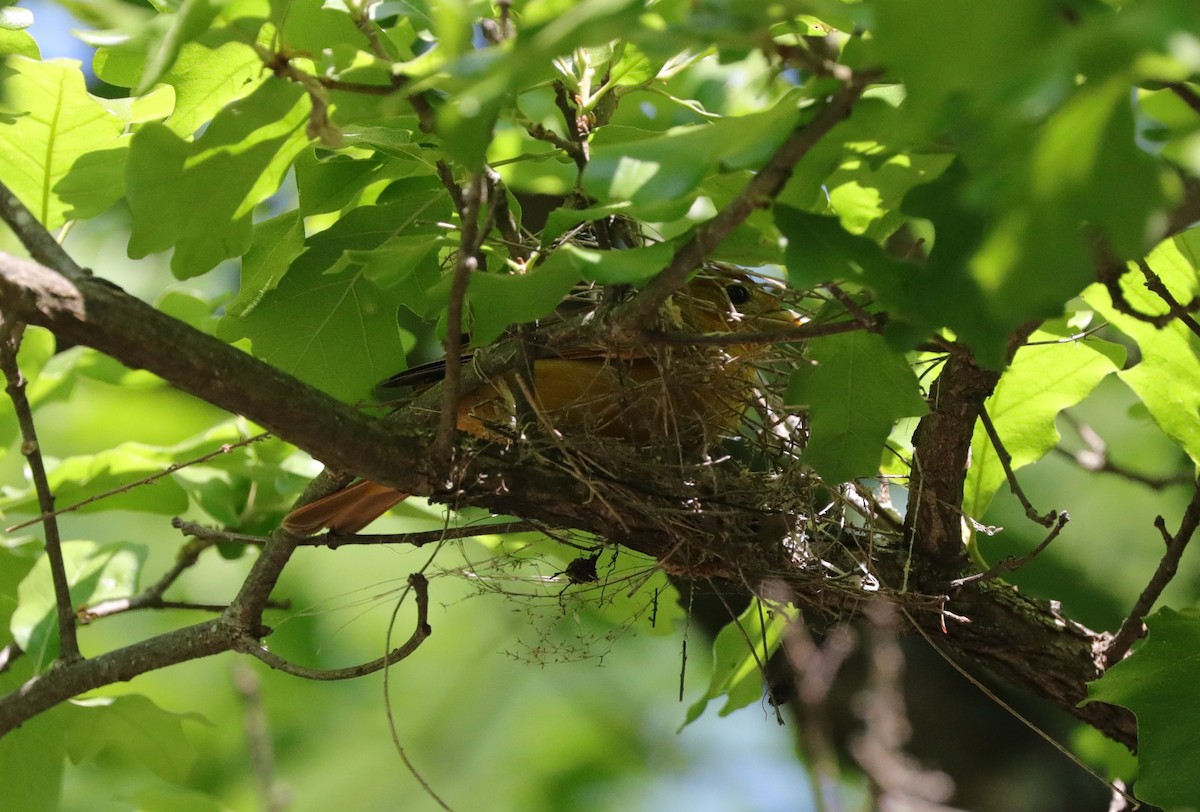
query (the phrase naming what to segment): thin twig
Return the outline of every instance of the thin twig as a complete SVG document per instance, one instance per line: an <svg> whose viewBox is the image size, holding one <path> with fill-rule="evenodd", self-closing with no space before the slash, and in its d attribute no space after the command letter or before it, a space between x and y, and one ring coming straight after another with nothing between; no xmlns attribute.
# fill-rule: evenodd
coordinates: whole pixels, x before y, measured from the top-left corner
<svg viewBox="0 0 1200 812"><path fill-rule="evenodd" d="M402 544L418 547L437 542L488 535L502 535L540 530L535 523L520 521L512 521L492 524L473 525L407 533L338 535L329 533L300 539L298 546L323 547L334 549L343 546L369 546L391 544ZM219 530L193 522L175 518L171 525L187 535L215 543L240 543L262 547L268 541L267 537Z"/></svg>
<svg viewBox="0 0 1200 812"><path fill-rule="evenodd" d="M184 468L204 463L238 448L267 439L272 435L268 431L231 444L224 444L217 450L196 458L179 463L175 463L156 473L92 496L75 503L6 528L5 532L12 532L56 516L71 512L93 503L156 481Z"/></svg>
<svg viewBox="0 0 1200 812"><path fill-rule="evenodd" d="M1181 82L1170 82L1166 86L1180 99L1195 112L1200 114L1200 95L1188 84Z"/></svg>
<svg viewBox="0 0 1200 812"><path fill-rule="evenodd" d="M1101 267L1097 277L1105 286L1114 309L1123 314L1161 329L1178 318L1191 330L1200 336L1200 326L1189 314L1200 308L1200 296L1196 296L1186 305L1179 303L1169 292L1145 260L1138 260L1137 264L1146 279L1146 287L1159 296L1168 306L1168 312L1154 314L1142 312L1134 307L1127 299L1120 283L1121 279L1129 269L1127 265L1102 252L1097 261Z"/></svg>
<svg viewBox="0 0 1200 812"><path fill-rule="evenodd" d="M445 362L440 419L434 446L434 460L448 472L453 464L454 437L458 420L458 402L461 389L462 314L470 276L478 264L476 253L481 241L477 218L483 201L485 185L483 171L478 171L470 178L464 198L461 238L451 286L447 315L447 332L445 342Z"/></svg>
<svg viewBox="0 0 1200 812"><path fill-rule="evenodd" d="M0 366L6 381L6 389L14 408L22 438L21 452L27 459L40 510L43 514L54 514L54 496L49 484L39 444L31 407L25 393L26 382L18 366L17 355L25 325L0 316ZM60 647L59 661L70 662L81 659L76 632L76 620L62 553L61 539L57 522L53 515L47 515L43 521L45 549L54 588Z"/></svg>
<svg viewBox="0 0 1200 812"><path fill-rule="evenodd" d="M185 535L194 537L199 540L214 543L239 543L257 546L264 546L269 539L264 536L217 530L198 523L176 517L171 520L171 526Z"/></svg>
<svg viewBox="0 0 1200 812"><path fill-rule="evenodd" d="M585 169L590 158L589 149L584 135L580 129L579 117L564 83L560 80L554 82L555 102L563 118L569 139L579 145L578 149L567 153L572 157L581 173Z"/></svg>
<svg viewBox="0 0 1200 812"><path fill-rule="evenodd" d="M347 6L349 13L356 26L368 41L370 47L373 54L382 60L390 62L391 57L381 42L378 29L370 17L370 7L375 4L369 0L363 0L359 2L348 2Z"/></svg>
<svg viewBox="0 0 1200 812"><path fill-rule="evenodd" d="M1168 534L1163 517L1157 516L1154 523L1166 543L1166 550L1149 582L1140 595L1130 614L1104 652L1105 667L1110 667L1124 657L1133 645L1145 632L1144 619L1175 575L1182 555L1200 523L1200 483L1198 481L1191 500L1184 513L1178 532L1173 536Z"/></svg>
<svg viewBox="0 0 1200 812"><path fill-rule="evenodd" d="M390 682L391 669L385 665L383 676L383 694L390 735L397 752L406 768L427 795L441 808L447 812L454 812L451 808L436 792L411 760L400 741L391 699ZM418 613L422 617L427 609L427 595L424 594L427 584L423 575L414 572L409 579L410 585L417 589ZM389 648L400 608L407 594L407 589L395 604L386 633L386 644ZM424 634L429 635L429 626L423 625L417 628L424 629ZM423 569L427 568L434 561L432 556ZM422 608L422 599L426 600L426 606Z"/></svg>
<svg viewBox="0 0 1200 812"><path fill-rule="evenodd" d="M510 257L521 264L526 263L530 256L530 250L522 240L518 223L509 205L508 195L500 175L490 167L486 167L489 203L494 213L494 219L502 240L508 249Z"/></svg>
<svg viewBox="0 0 1200 812"><path fill-rule="evenodd" d="M454 177L453 170L444 159L438 159L435 164L437 176L451 197L456 212L465 222L465 204L462 190Z"/></svg>
<svg viewBox="0 0 1200 812"><path fill-rule="evenodd" d="M94 605L80 608L76 614L81 624L87 624L97 619L131 611L146 609L164 610L177 609L217 612L225 612L229 604L207 604L164 600L163 595L186 571L195 565L203 552L218 543L231 540L227 538L204 538L196 537L180 550L172 567L155 582L136 596L106 600ZM280 609L289 608L289 602L267 600L265 607ZM257 538L258 545L265 543L267 539ZM171 525L178 527L176 518Z"/></svg>
<svg viewBox="0 0 1200 812"><path fill-rule="evenodd" d="M829 283L824 286L855 320L862 324L867 329L877 331L881 328L880 317L869 313L836 283Z"/></svg>
<svg viewBox="0 0 1200 812"><path fill-rule="evenodd" d="M585 159L582 144L578 141L564 138L549 128L535 121L525 121L526 132L533 138L550 144L563 152L578 164Z"/></svg>
<svg viewBox="0 0 1200 812"><path fill-rule="evenodd" d="M1023 566L1043 551L1055 539L1070 520L1069 514L1065 511L1057 515L1054 526L1043 540L1032 550L1020 556L1011 556L1003 559L982 572L951 581L951 587L959 587L972 583L993 579L1006 572L1014 571Z"/></svg>
<svg viewBox="0 0 1200 812"><path fill-rule="evenodd" d="M1200 325L1190 313L1200 310L1200 296L1196 296L1186 305L1181 304L1170 292L1157 274L1150 267L1143 258L1136 263L1146 279L1146 287L1168 305L1169 309L1168 315L1179 320L1195 335L1200 337Z"/></svg>
<svg viewBox="0 0 1200 812"><path fill-rule="evenodd" d="M15 642L11 642L0 649L0 674L4 673L11 667L12 663L21 657L25 653L20 645Z"/></svg>
<svg viewBox="0 0 1200 812"><path fill-rule="evenodd" d="M1012 467L1012 457L1001 440L989 415L985 406L980 409L979 418L985 430L1001 464L1013 494L1018 498L1024 509L1027 518L1046 527L1052 527L1059 519L1058 511L1052 511L1044 515L1038 513L1025 495L1016 477Z"/></svg>
<svg viewBox="0 0 1200 812"><path fill-rule="evenodd" d="M877 73L866 71L852 76L834 96L810 119L798 126L735 198L714 217L696 228L691 237L676 253L669 264L631 301L617 309L610 327L614 344L621 345L636 339L643 325L648 324L673 292L686 283L692 273L701 267L711 253L751 214L775 198L791 176L794 166L835 126L849 115L855 104Z"/></svg>
<svg viewBox="0 0 1200 812"><path fill-rule="evenodd" d="M243 637L238 649L255 657L274 669L305 679L317 681L335 681L353 679L373 673L410 656L431 633L431 628L428 623L428 581L423 575L414 574L409 576L409 586L415 594L417 611L417 617L414 632L403 645L372 661L340 669L314 669L293 663L273 653L253 637Z"/></svg>
<svg viewBox="0 0 1200 812"><path fill-rule="evenodd" d="M756 345L790 343L804 341L814 338L859 331L879 332L887 322L886 313L874 317L868 325L856 319L825 323L813 323L758 332L714 332L698 333L646 330L641 333L642 343L697 346L730 345Z"/></svg>

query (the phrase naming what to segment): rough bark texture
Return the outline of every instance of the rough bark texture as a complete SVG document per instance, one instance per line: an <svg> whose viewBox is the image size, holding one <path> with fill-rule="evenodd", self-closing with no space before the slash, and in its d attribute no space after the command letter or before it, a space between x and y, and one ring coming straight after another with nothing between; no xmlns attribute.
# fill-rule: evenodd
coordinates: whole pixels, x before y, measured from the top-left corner
<svg viewBox="0 0 1200 812"><path fill-rule="evenodd" d="M725 481L720 471L688 485L637 467L583 480L547 463L545 455L481 444L470 449L449 492L426 462L430 435L399 420L380 420L348 407L235 349L157 311L106 282L88 276L71 281L35 263L0 255L0 305L7 317L46 327L66 339L96 348L131 367L147 369L197 397L258 422L324 462L408 492L484 507L557 526L584 529L658 558L667 570L726 578L754 590L783 582L798 599L836 616L851 613L864 597L847 592L814 594L811 574L802 572L782 541L790 528L774 513L703 509L748 483ZM950 358L935 387L932 409L917 431L913 505L906 530L914 551L910 562L905 543L875 550L874 566L880 582L898 593L930 635L1013 683L1049 699L1119 741L1133 746L1136 726L1129 712L1097 703L1076 707L1086 694L1085 683L1101 674L1096 653L1107 639L1063 618L1049 602L1035 601L996 581L976 582L953 591L948 584L964 569L959 512L971 433L981 405L999 376L964 359ZM197 657L246 647L257 634L262 608L296 542L278 534L259 557L241 594L221 620L184 629L46 674L0 702L0 735L58 701L103 684ZM864 541L849 536L838 543L859 547Z"/></svg>

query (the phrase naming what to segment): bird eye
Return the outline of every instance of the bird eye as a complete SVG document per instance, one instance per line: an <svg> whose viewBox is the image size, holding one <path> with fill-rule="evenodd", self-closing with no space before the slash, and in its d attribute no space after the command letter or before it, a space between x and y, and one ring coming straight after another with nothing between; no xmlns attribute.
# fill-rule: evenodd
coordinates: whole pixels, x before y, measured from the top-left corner
<svg viewBox="0 0 1200 812"><path fill-rule="evenodd" d="M730 301L734 306L739 306L745 304L750 301L751 297L750 291L745 285L739 284L731 284L726 287L726 291Z"/></svg>

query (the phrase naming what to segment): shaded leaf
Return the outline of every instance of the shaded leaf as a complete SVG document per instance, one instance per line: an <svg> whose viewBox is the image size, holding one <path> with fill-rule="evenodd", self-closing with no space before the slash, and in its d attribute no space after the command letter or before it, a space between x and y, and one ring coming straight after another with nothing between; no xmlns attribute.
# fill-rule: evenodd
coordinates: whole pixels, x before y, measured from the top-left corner
<svg viewBox="0 0 1200 812"><path fill-rule="evenodd" d="M1112 666L1099 680L1088 684L1088 701L1102 701L1127 707L1137 715L1139 773L1136 784L1138 799L1170 809L1200 808L1200 739L1195 735L1200 723L1200 706L1193 687L1200 681L1200 609L1190 608L1179 611L1164 607L1146 619L1148 637L1131 656Z"/></svg>
<svg viewBox="0 0 1200 812"><path fill-rule="evenodd" d="M9 808L23 812L59 812L61 789L65 763L66 714L59 709L51 709L22 724L19 735L10 735L0 738L0 783L4 788L4 802Z"/></svg>
<svg viewBox="0 0 1200 812"><path fill-rule="evenodd" d="M62 558L70 588L72 607L81 607L111 598L126 597L136 593L138 580L147 552L144 546L125 543L115 543L102 546L90 541L69 541L62 544ZM18 587L18 607L13 614L10 625L13 638L39 666L46 663L57 650L55 597L47 558L43 554Z"/></svg>
<svg viewBox="0 0 1200 812"><path fill-rule="evenodd" d="M693 194L705 177L714 172L760 167L790 134L800 116L795 99L789 96L766 112L722 120L714 123L673 128L664 133L649 136L642 130L613 126L604 128L596 135L589 162L582 176L583 188L602 202L629 201L635 208L676 202Z"/></svg>
<svg viewBox="0 0 1200 812"><path fill-rule="evenodd" d="M725 716L760 699L763 693L763 670L768 660L778 647L792 611L768 606L754 598L743 613L722 628L713 643L713 670L709 686L704 695L689 707L683 726L690 724L701 716L710 701L725 696L727 700L718 715Z"/></svg>
<svg viewBox="0 0 1200 812"><path fill-rule="evenodd" d="M145 767L161 778L172 783L181 784L186 780L195 758L195 752L183 730L183 720L204 721L198 714L175 714L162 709L148 697L140 694L73 700L67 733L67 752L75 764L95 760L103 753L116 753L131 763Z"/></svg>
<svg viewBox="0 0 1200 812"><path fill-rule="evenodd" d="M351 266L331 274L298 264L243 319L226 318L221 327L227 337L235 333L252 339L254 355L335 396L350 401L368 398L376 382L405 367L405 355L414 339L397 325L397 302L387 297L359 266Z"/></svg>
<svg viewBox="0 0 1200 812"><path fill-rule="evenodd" d="M795 406L806 406L810 414L810 438L801 458L829 482L841 482L877 474L887 438L894 423L900 418L925 414L927 410L916 377L903 356L890 349L881 337L864 332L856 332L813 340L807 353L814 365L794 372L785 395L786 403Z"/></svg>
<svg viewBox="0 0 1200 812"><path fill-rule="evenodd" d="M223 260L243 254L249 248L252 234L251 217L253 208L275 192L296 155L309 144L304 128L310 105L302 89L282 81L265 82L253 95L225 108L195 142L186 142L162 124L147 124L133 138L127 174L127 192L132 218L129 252L134 259L175 247L170 267L182 279L204 273Z"/></svg>

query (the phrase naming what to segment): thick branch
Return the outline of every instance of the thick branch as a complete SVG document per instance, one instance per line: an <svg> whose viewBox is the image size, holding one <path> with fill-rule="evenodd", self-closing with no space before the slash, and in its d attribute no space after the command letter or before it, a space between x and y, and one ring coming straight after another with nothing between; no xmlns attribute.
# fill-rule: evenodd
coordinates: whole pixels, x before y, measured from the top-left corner
<svg viewBox="0 0 1200 812"><path fill-rule="evenodd" d="M234 631L216 619L164 634L85 660L59 664L46 673L29 680L20 688L0 698L0 737L38 714L71 697L107 685L130 680L139 675L180 663L230 650L237 638Z"/></svg>
<svg viewBox="0 0 1200 812"><path fill-rule="evenodd" d="M103 351L130 366L147 368L199 397L260 422L326 462L412 492L430 494L436 490L424 462L424 441L362 414L161 313L100 280L88 277L73 284L37 264L0 255L0 296L17 317ZM558 526L581 528L661 559L667 569L707 566L747 584L787 572L789 562L778 539L763 537L763 522L751 522L744 512L701 509L737 487L723 481L717 468L701 483L646 479L583 481L566 476L542 456L523 456L521 448L479 444L466 460L455 500ZM991 581L958 590L949 607L972 622L949 624L944 640L1015 683L1036 691L1121 741L1133 741L1132 717L1097 702L1076 709L1087 681L1099 675L1093 651L1099 645L1097 636L1056 616L1048 604L1034 602ZM231 648L257 621L272 586L296 543L279 534L267 545L225 623L240 631L231 636L215 621L102 656L84 672L70 665L71 680L39 678L35 689L0 700L0 731L80 692L157 668ZM917 543L925 549L924 534L949 529L928 547L952 552L961 549L958 508L966 450L977 409L996 375L951 358L939 382L935 413L943 427L927 424L919 444L924 492L915 504ZM885 583L900 584L903 561L879 561ZM624 496L619 514L595 496L599 485L613 498ZM841 605L831 599L826 611L851 613L855 602L849 598ZM938 475L948 459L947 479L957 482L958 498ZM679 537L699 540L702 550L680 549ZM935 591L945 589L944 573L938 573ZM930 628L938 628L938 616L927 612Z"/></svg>
<svg viewBox="0 0 1200 812"><path fill-rule="evenodd" d="M914 435L914 461L910 489L910 504L905 526L906 536L915 540L916 546L949 575L966 564L966 554L962 531L962 512L963 489L974 427L986 400L999 380L999 373L978 367L971 359L951 356L931 390L929 414L922 418Z"/></svg>
<svg viewBox="0 0 1200 812"><path fill-rule="evenodd" d="M431 480L418 441L398 436L398 429L387 430L379 421L210 336L160 312L97 277L80 277L74 284L45 266L0 253L0 298L12 317L47 328L60 337L100 350L132 368L148 369L181 389L208 402L255 421L336 468L355 471L385 484L416 492L428 491ZM341 443L344 436L360 437L364 442L351 448Z"/></svg>

